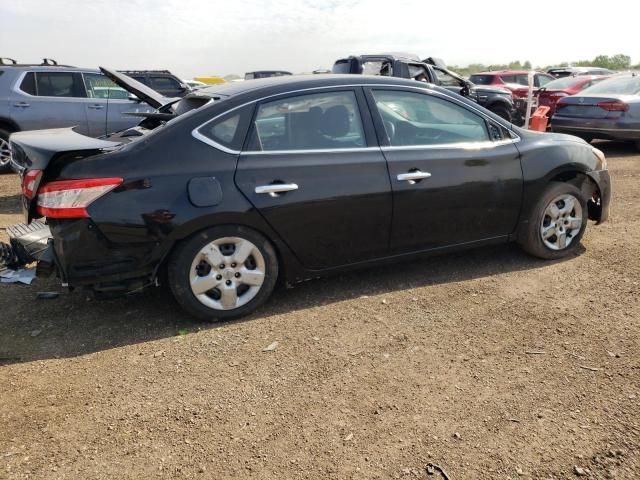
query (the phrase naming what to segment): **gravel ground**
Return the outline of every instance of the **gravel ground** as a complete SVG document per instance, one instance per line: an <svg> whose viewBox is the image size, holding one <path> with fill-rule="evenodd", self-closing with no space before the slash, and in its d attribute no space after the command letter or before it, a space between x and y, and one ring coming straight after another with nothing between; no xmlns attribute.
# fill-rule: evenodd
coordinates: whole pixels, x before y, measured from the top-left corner
<svg viewBox="0 0 640 480"><path fill-rule="evenodd" d="M290 290L280 289L265 307L244 321L205 325L186 317L163 288L109 302L89 300L82 293L64 293L56 300L35 300L36 291L60 289L53 280L37 280L33 286L0 285L0 479L196 478L325 479L429 478L424 467L431 462L442 466L452 479L563 478L640 478L640 157L628 145L603 143L615 184L611 221L601 226L589 225L579 255L561 262L544 262L527 256L514 246L493 247L309 282ZM0 176L0 228L19 221L17 180L13 175Z"/></svg>

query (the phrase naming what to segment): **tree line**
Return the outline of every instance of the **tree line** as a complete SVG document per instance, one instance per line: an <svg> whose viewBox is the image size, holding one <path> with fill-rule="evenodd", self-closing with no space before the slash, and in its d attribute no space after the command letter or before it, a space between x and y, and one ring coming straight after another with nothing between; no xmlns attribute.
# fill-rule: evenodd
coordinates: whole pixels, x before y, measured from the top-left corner
<svg viewBox="0 0 640 480"><path fill-rule="evenodd" d="M612 70L631 70L636 69L640 70L640 64L632 65L631 57L623 54L617 54L612 56L604 55L599 55L591 60L582 60L570 62L564 62L555 65L537 66L535 70L545 71L549 68L556 67L579 66L588 66L606 68ZM475 63L464 67L454 65L448 66L449 69L465 76L484 71L511 70L532 70L532 65L530 61L519 62L519 59L505 64L492 64L488 65L479 63Z"/></svg>

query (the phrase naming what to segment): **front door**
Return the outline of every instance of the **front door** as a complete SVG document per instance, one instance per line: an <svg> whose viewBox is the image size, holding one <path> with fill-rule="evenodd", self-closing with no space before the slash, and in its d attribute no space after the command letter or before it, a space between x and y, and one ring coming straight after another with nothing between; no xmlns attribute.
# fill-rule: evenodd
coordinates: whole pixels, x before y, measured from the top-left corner
<svg viewBox="0 0 640 480"><path fill-rule="evenodd" d="M519 213L522 191L522 176L519 154L507 130L484 117L477 111L444 95L434 92L403 89L371 89L366 92L372 108L377 110L376 122L380 137L386 145L383 150L389 165L389 171L393 194L393 215L391 247L394 252L426 250L499 237L514 232Z"/></svg>
<svg viewBox="0 0 640 480"><path fill-rule="evenodd" d="M354 263L387 254L391 216L391 190L385 159L375 141L371 121L361 89L342 89L286 97L259 103L245 150L240 156L236 174L236 184L289 247L306 268L321 269Z"/></svg>

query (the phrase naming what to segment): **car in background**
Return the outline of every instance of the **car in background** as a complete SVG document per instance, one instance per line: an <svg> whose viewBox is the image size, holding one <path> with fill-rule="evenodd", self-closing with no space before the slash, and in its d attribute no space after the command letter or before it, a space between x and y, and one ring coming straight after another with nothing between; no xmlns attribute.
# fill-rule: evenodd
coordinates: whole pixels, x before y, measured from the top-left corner
<svg viewBox="0 0 640 480"><path fill-rule="evenodd" d="M469 80L475 84L505 88L511 91L517 110L521 117L526 116L528 91L528 77L529 71L523 70L502 70L477 73L470 76ZM533 91L534 95L540 87L543 87L556 78L552 76L541 72L534 72L533 85Z"/></svg>
<svg viewBox="0 0 640 480"><path fill-rule="evenodd" d="M98 70L78 68L66 65L58 65L54 60L46 59L40 64L21 64L3 58L0 62L0 172L10 171L9 135L21 131L68 127L75 127L77 132L93 137L97 137L134 126L140 121L126 112L148 112L156 108L133 97L126 91L120 88L102 73Z"/></svg>
<svg viewBox="0 0 640 480"><path fill-rule="evenodd" d="M176 97L182 97L191 92L191 88L180 79L168 70L120 70L120 73L124 73L139 82L149 87L164 96L169 98Z"/></svg>
<svg viewBox="0 0 640 480"><path fill-rule="evenodd" d="M613 71L605 68L597 67L554 67L547 70L548 74L556 78L562 78L570 76L591 75L597 75L606 76L611 75L617 73Z"/></svg>
<svg viewBox="0 0 640 480"><path fill-rule="evenodd" d="M506 89L474 85L457 74L447 69L443 61L429 57L421 61L417 56L405 53L388 53L386 54L352 55L335 61L331 72L338 74L355 74L388 76L415 80L434 84L463 96L467 97L501 117L510 122L516 120L516 112L511 93Z"/></svg>
<svg viewBox="0 0 640 480"><path fill-rule="evenodd" d="M595 139L622 140L634 142L636 147L640 150L640 73L626 73L617 75L594 85L582 91L578 94L561 98L556 105L556 111L551 121L551 131L576 135L588 141Z"/></svg>
<svg viewBox="0 0 640 480"><path fill-rule="evenodd" d="M289 76L293 74L289 71L275 70L263 70L261 71L257 71L249 72L245 73L244 80L249 80L266 78L284 76Z"/></svg>
<svg viewBox="0 0 640 480"><path fill-rule="evenodd" d="M207 87L208 86L206 83L193 79L195 80L182 80L182 82L188 86L191 90L191 91L195 91L195 90Z"/></svg>
<svg viewBox="0 0 640 480"><path fill-rule="evenodd" d="M555 112L556 105L559 100L564 97L576 94L585 89L607 78L607 76L581 75L573 77L565 77L549 82L546 86L539 89L537 93L537 107L546 106L550 108L548 115L551 117Z"/></svg>
<svg viewBox="0 0 640 480"><path fill-rule="evenodd" d="M169 121L141 140L124 144L81 136L70 130L23 132L11 137L14 162L22 164L23 206L28 219L44 217L51 233L36 267L42 272L56 270L62 284L109 295L124 294L165 282L183 309L203 320L225 320L249 314L269 298L278 280L290 284L362 266L413 259L418 254L433 254L517 240L525 251L543 259L557 259L574 255L590 218L598 223L606 221L611 190L604 154L576 137L521 130L467 99L435 85L398 78L345 75L306 75L221 85L196 92L210 101ZM11 237L13 246L21 238Z"/></svg>

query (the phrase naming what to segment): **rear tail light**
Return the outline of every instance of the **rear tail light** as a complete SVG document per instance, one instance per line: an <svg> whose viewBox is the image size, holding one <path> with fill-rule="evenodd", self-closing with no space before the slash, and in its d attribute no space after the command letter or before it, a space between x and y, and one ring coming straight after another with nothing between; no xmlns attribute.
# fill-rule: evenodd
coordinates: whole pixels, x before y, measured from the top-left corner
<svg viewBox="0 0 640 480"><path fill-rule="evenodd" d="M42 176L42 170L38 169L34 169L26 172L22 179L22 191L25 197L30 200L33 199L34 195L39 183Z"/></svg>
<svg viewBox="0 0 640 480"><path fill-rule="evenodd" d="M554 93L549 95L549 98L553 101L557 102L562 98L567 96L567 94L563 92L557 92L559 93Z"/></svg>
<svg viewBox="0 0 640 480"><path fill-rule="evenodd" d="M605 110L610 111L615 111L626 112L629 110L629 106L627 103L617 100L609 101L598 102L597 106Z"/></svg>
<svg viewBox="0 0 640 480"><path fill-rule="evenodd" d="M91 179L56 181L45 184L38 190L37 211L40 215L52 218L84 218L89 217L86 208L93 202L118 186L123 182L123 178L97 178Z"/></svg>

